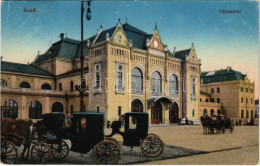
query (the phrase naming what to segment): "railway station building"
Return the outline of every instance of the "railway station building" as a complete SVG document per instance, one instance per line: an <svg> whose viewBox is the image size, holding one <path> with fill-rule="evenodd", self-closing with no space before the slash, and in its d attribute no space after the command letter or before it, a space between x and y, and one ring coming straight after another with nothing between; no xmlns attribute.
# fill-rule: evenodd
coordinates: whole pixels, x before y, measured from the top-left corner
<svg viewBox="0 0 260 166"><path fill-rule="evenodd" d="M184 50L175 50L170 51L160 36L159 31L156 25L151 33L147 33L127 23L122 24L119 20L114 27L104 30L100 27L97 33L84 41L84 77L87 81L87 90L84 94L84 107L85 111L105 112L105 121L110 121L117 120L119 116L127 112L149 112L149 122L153 124L164 124L177 122L179 118L186 117L190 120L199 120L200 100L200 85L201 63L197 56L194 45ZM37 55L31 64L24 64L1 61L1 109L2 117L25 118L40 119L42 114L52 112L63 112L68 115L80 110L80 100L79 91L75 90L81 88L76 85L80 85L80 58L81 50L80 41L68 38L61 34L60 40L52 44L45 53ZM230 111L225 108L226 113Z"/></svg>

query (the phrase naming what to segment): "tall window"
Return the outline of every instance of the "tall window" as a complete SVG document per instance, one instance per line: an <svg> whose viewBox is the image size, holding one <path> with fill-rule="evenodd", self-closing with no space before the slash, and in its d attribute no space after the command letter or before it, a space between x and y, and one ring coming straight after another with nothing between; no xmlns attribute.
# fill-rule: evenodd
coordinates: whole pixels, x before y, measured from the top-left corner
<svg viewBox="0 0 260 166"><path fill-rule="evenodd" d="M196 116L195 115L195 110L193 108L192 113L192 117Z"/></svg>
<svg viewBox="0 0 260 166"><path fill-rule="evenodd" d="M62 91L62 83L59 83L59 90Z"/></svg>
<svg viewBox="0 0 260 166"><path fill-rule="evenodd" d="M72 80L70 83L70 91L74 91L74 84Z"/></svg>
<svg viewBox="0 0 260 166"><path fill-rule="evenodd" d="M220 98L217 98L217 103L220 103Z"/></svg>
<svg viewBox="0 0 260 166"><path fill-rule="evenodd" d="M255 118L254 117L254 114L252 109L251 111L251 119Z"/></svg>
<svg viewBox="0 0 260 166"><path fill-rule="evenodd" d="M242 86L240 90L241 90L242 93L243 91L243 87Z"/></svg>
<svg viewBox="0 0 260 166"><path fill-rule="evenodd" d="M211 91L211 93L214 93L214 88L212 88Z"/></svg>
<svg viewBox="0 0 260 166"><path fill-rule="evenodd" d="M251 97L251 104L253 104L253 99Z"/></svg>
<svg viewBox="0 0 260 166"><path fill-rule="evenodd" d="M136 67L134 67L131 74L131 89L133 92L138 91L142 91L143 89L143 75L140 69Z"/></svg>
<svg viewBox="0 0 260 166"><path fill-rule="evenodd" d="M74 111L74 108L72 104L71 107L71 113L70 111L71 115L73 115Z"/></svg>
<svg viewBox="0 0 260 166"><path fill-rule="evenodd" d="M42 111L42 106L40 102L36 101L32 101L29 106L29 118L32 119L41 119Z"/></svg>
<svg viewBox="0 0 260 166"><path fill-rule="evenodd" d="M169 78L169 94L172 96L178 95L179 94L179 90L178 85L179 87L178 83L179 85L178 81L178 77L174 74L171 74Z"/></svg>
<svg viewBox="0 0 260 166"><path fill-rule="evenodd" d="M21 85L18 87L23 88L29 89L30 88L31 88L29 83L27 82L23 82L19 84Z"/></svg>
<svg viewBox="0 0 260 166"><path fill-rule="evenodd" d="M15 119L18 118L18 106L17 102L11 99L9 99L5 101L2 107L2 113L1 117L4 118L11 118Z"/></svg>
<svg viewBox="0 0 260 166"><path fill-rule="evenodd" d="M131 110L133 112L143 112L143 106L142 102L138 99L136 99L132 101L132 105Z"/></svg>
<svg viewBox="0 0 260 166"><path fill-rule="evenodd" d="M43 90L51 90L51 86L48 84L43 84L41 88Z"/></svg>
<svg viewBox="0 0 260 166"><path fill-rule="evenodd" d="M161 75L158 71L154 71L152 74L152 92L162 92L162 79Z"/></svg>
<svg viewBox="0 0 260 166"><path fill-rule="evenodd" d="M123 75L124 71L123 66L122 64L117 63L116 68L116 88L117 92L121 92L119 91L123 92L123 87L124 83L123 85L124 80L123 79Z"/></svg>
<svg viewBox="0 0 260 166"><path fill-rule="evenodd" d="M96 112L99 113L100 111L99 106L96 106Z"/></svg>
<svg viewBox="0 0 260 166"><path fill-rule="evenodd" d="M211 97L210 102L214 103L214 98L212 98Z"/></svg>
<svg viewBox="0 0 260 166"><path fill-rule="evenodd" d="M243 97L241 97L241 103L243 103Z"/></svg>
<svg viewBox="0 0 260 166"><path fill-rule="evenodd" d="M241 110L241 118L244 118L244 112L245 111Z"/></svg>
<svg viewBox="0 0 260 166"><path fill-rule="evenodd" d="M246 114L246 118L249 118L249 111L247 109Z"/></svg>
<svg viewBox="0 0 260 166"><path fill-rule="evenodd" d="M196 89L195 91L196 86L195 81L195 77L191 77L191 95L194 96L196 95Z"/></svg>
<svg viewBox="0 0 260 166"><path fill-rule="evenodd" d="M118 106L118 116L121 116L121 112L122 108L121 106Z"/></svg>
<svg viewBox="0 0 260 166"><path fill-rule="evenodd" d="M101 86L101 65L99 64L95 64L95 89L99 89Z"/></svg>
<svg viewBox="0 0 260 166"><path fill-rule="evenodd" d="M217 93L220 93L220 89L221 88L217 87Z"/></svg>
<svg viewBox="0 0 260 166"><path fill-rule="evenodd" d="M7 83L3 80L1 78L1 87L7 87Z"/></svg>

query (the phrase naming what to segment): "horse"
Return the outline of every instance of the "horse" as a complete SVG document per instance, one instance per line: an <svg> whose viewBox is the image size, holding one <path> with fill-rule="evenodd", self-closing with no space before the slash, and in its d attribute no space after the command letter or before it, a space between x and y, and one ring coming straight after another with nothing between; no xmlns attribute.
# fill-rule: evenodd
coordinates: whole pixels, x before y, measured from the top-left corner
<svg viewBox="0 0 260 166"><path fill-rule="evenodd" d="M15 119L2 118L1 121L1 134L4 136L8 136L16 138L16 139L13 140L16 145L19 146L22 144L23 144L24 148L21 154L21 157L22 159L29 158L29 151L31 144L32 123L33 122L29 120L19 119L13 120ZM23 157L26 151L27 149L27 152L26 157ZM18 141L15 141L16 140Z"/></svg>
<svg viewBox="0 0 260 166"><path fill-rule="evenodd" d="M217 119L215 120L210 117L208 117L209 122L210 134L215 134L214 130L216 129L216 134L220 133L222 131L222 127L219 120Z"/></svg>
<svg viewBox="0 0 260 166"><path fill-rule="evenodd" d="M207 117L204 118L202 115L200 118L201 123L203 127L203 134L209 134L209 128L210 130L209 126L210 128L210 123Z"/></svg>

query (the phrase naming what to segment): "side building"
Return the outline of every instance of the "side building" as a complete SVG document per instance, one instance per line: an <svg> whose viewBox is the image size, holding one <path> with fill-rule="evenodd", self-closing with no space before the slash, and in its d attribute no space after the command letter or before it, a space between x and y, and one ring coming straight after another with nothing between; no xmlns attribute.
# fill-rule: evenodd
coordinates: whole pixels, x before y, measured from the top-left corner
<svg viewBox="0 0 260 166"><path fill-rule="evenodd" d="M87 87L88 91L85 92L85 111L105 112L105 120L113 121L119 118L119 116L127 112L148 112L151 124L170 123L175 123L181 118L187 118L191 120L199 120L199 116L200 68L201 64L196 54L194 45L187 49L178 51L175 50L171 52L161 38L156 24L152 34L145 32L127 23L123 24L119 21L115 27L103 30L101 26L97 33L84 41L84 77L87 81ZM1 81L2 89L2 116L7 117L12 115L17 112L17 117L28 118L35 118L31 114L38 111L36 119L40 118L41 114L54 111L59 111L68 114L80 110L80 102L79 92L75 90L80 80L80 59L81 49L79 41L68 38L61 34L61 39L52 45L44 54L38 55L32 63L27 65L7 62L2 61L2 77Z"/></svg>
<svg viewBox="0 0 260 166"><path fill-rule="evenodd" d="M221 103L221 112L228 117L235 118L243 119L245 124L249 119L255 118L255 84L249 80L247 76L238 71L233 70L231 67L227 67L227 69L223 69L215 71L203 72L201 75L201 91L204 93L210 94L210 102L215 103Z"/></svg>

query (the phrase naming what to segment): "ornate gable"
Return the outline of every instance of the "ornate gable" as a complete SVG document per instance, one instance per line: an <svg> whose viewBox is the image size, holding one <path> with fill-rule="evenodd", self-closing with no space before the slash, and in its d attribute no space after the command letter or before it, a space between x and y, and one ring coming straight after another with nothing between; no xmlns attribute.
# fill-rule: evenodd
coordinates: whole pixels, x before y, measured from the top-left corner
<svg viewBox="0 0 260 166"><path fill-rule="evenodd" d="M195 49L192 43L192 47L189 55L186 59L187 62L198 64L199 62L199 61L196 54Z"/></svg>
<svg viewBox="0 0 260 166"><path fill-rule="evenodd" d="M111 39L112 42L123 45L128 45L128 40L126 36L122 26L120 22L119 22L116 29L115 30L113 35Z"/></svg>
<svg viewBox="0 0 260 166"><path fill-rule="evenodd" d="M154 31L154 34L151 40L152 41L150 41L148 46L152 49L159 50L163 51L164 50L164 46L161 40L157 27L156 27Z"/></svg>

